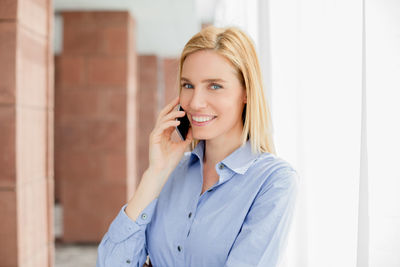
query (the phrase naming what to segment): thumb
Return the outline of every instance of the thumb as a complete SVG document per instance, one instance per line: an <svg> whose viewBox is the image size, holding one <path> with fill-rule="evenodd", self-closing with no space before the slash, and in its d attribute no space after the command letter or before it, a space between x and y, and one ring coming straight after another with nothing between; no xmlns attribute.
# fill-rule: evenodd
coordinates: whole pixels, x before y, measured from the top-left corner
<svg viewBox="0 0 400 267"><path fill-rule="evenodd" d="M186 145L192 142L193 138L192 132L192 128L190 127L187 134L185 142L186 144L184 145Z"/></svg>

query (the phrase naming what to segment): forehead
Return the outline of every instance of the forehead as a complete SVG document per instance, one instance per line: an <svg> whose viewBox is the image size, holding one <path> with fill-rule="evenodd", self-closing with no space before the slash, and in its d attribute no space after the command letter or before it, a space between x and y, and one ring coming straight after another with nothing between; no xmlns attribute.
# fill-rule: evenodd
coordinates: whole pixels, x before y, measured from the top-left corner
<svg viewBox="0 0 400 267"><path fill-rule="evenodd" d="M193 53L187 56L183 63L182 68L182 76L186 78L192 79L217 78L232 79L237 78L237 73L236 69L228 59L214 51L210 50L202 50Z"/></svg>

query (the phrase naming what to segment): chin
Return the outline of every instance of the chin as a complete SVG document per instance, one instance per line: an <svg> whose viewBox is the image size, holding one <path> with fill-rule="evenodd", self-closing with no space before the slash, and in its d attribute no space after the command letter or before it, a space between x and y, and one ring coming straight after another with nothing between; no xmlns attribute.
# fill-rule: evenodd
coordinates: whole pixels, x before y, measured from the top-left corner
<svg viewBox="0 0 400 267"><path fill-rule="evenodd" d="M193 138L199 140L208 140L213 138L214 137L209 134L201 134L193 132Z"/></svg>

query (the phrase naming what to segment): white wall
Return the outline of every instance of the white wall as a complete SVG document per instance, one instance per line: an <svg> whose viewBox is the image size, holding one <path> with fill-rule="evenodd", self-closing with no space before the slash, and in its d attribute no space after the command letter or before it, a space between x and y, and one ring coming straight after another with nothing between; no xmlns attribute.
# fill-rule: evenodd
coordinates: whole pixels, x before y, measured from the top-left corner
<svg viewBox="0 0 400 267"><path fill-rule="evenodd" d="M161 56L171 57L179 55L184 45L192 35L199 31L201 27L200 17L196 8L196 4L195 0L54 0L54 8L56 15L54 30L54 49L56 54L60 53L62 48L62 19L57 13L62 11L71 10L129 10L136 21L137 25L137 36L136 40L137 50L139 54L155 54Z"/></svg>
<svg viewBox="0 0 400 267"><path fill-rule="evenodd" d="M400 95L400 0L366 0L366 74L367 122L368 172L370 187L370 216L371 220L370 227L370 267L396 267L400 266L400 178L399 166L400 160L399 152L400 148L400 107L399 103Z"/></svg>

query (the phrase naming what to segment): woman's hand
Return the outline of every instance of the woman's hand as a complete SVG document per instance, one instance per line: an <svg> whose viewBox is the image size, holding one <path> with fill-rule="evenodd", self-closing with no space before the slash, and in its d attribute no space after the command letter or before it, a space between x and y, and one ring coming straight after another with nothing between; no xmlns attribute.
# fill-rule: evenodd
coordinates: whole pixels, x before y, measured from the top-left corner
<svg viewBox="0 0 400 267"><path fill-rule="evenodd" d="M162 110L158 117L154 128L150 135L149 142L149 167L144 173L136 190L133 196L129 201L127 206L125 209L126 214L133 220L137 220L139 215L151 201L155 199L160 193L171 172L172 172L179 162L186 148L192 142L192 133L190 128L185 141L175 142L171 140L171 136L176 126L181 123L175 119L185 115L184 111L175 110L176 105L180 102L178 96Z"/></svg>
<svg viewBox="0 0 400 267"><path fill-rule="evenodd" d="M190 128L187 135L186 140L177 142L171 141L171 136L175 128L181 123L176 118L185 116L185 111L179 111L175 108L179 102L179 97L176 97L175 99L162 109L158 117L154 128L150 135L149 142L149 169L159 171L165 171L168 173L172 172L179 162L183 155L187 147L192 142L192 129Z"/></svg>

